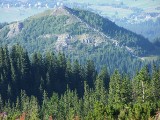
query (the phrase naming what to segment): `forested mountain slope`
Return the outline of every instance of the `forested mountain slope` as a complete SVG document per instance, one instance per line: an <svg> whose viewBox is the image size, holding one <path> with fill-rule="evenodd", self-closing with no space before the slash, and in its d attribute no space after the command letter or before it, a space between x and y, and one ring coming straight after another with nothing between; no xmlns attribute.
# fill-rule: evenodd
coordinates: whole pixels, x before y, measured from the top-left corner
<svg viewBox="0 0 160 120"><path fill-rule="evenodd" d="M0 41L1 41L0 45L6 45L6 44L10 47L17 43L21 45L28 50L29 53L31 54L38 51L44 54L48 51L64 52L72 60L79 59L80 63L84 63L85 59L91 59L95 61L99 68L104 64L108 65L110 71L113 71L114 68L117 68L121 70L125 70L130 73L132 71L126 68L140 68L142 64L141 61L140 56L144 56L155 52L155 48L153 44L143 37L118 26L109 20L91 12L87 11L72 9L65 7L59 7L52 10L49 10L45 12L31 17L23 21L12 23L3 27L0 31Z"/></svg>
<svg viewBox="0 0 160 120"><path fill-rule="evenodd" d="M148 66L144 67L133 77L127 74L120 74L118 70L115 70L113 74L109 74L107 68L103 67L98 73L95 68L96 65L91 60L87 61L85 65L80 65L78 61L71 62L66 58L64 54L60 54L56 55L51 52L47 52L43 58L41 53L34 53L33 57L29 59L28 53L20 45L16 45L11 48L10 53L7 47L0 47L0 119L13 120L17 119L34 120L51 120L55 119L60 120L80 120L78 119L87 120L105 120L103 119L112 120L123 120L127 119L131 120L158 120L160 104L160 68L154 64L151 70L149 70Z"/></svg>
<svg viewBox="0 0 160 120"><path fill-rule="evenodd" d="M102 120L106 119L111 120L123 119L144 120L148 119L153 120L159 117L160 99L160 61L157 61L151 64L142 58L156 53L156 49L159 49L158 45L150 43L148 40L143 37L118 26L112 22L96 14L87 11L72 9L65 7L59 7L34 16L33 16L23 21L16 22L9 24L1 24L0 27L0 119L9 119L44 120L52 119L65 120L79 119L86 120ZM147 62L149 64L142 68ZM158 37L156 41L160 41Z"/></svg>

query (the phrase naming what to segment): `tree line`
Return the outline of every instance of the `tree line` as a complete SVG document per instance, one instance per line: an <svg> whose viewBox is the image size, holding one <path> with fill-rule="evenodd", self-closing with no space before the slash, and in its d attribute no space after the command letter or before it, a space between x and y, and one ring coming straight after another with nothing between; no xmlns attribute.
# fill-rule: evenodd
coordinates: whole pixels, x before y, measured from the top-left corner
<svg viewBox="0 0 160 120"><path fill-rule="evenodd" d="M131 77L127 74L122 74L117 70L112 74L110 75L107 70L107 67L103 67L98 73L95 68L94 62L89 60L83 65L79 64L78 59L71 63L69 59L67 59L63 53L56 54L52 53L47 53L43 56L39 53L34 53L30 58L27 52L20 45L16 45L8 49L8 46L2 47L0 49L0 113L6 113L6 119L15 119L19 116L25 116L26 119L31 120L36 120L41 119L48 120L49 118L62 120L81 119L90 120L94 119L99 120L110 119L108 120L117 119L125 120L129 119L140 120L154 119L156 114L160 107L160 67L157 65L153 65L152 69L149 69L147 65L139 71L137 73L134 77Z"/></svg>

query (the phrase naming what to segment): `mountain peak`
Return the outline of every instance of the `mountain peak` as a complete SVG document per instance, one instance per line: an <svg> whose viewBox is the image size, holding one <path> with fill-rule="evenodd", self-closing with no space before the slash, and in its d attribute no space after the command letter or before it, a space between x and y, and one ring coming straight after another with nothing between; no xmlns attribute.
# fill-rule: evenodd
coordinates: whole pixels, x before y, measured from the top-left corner
<svg viewBox="0 0 160 120"><path fill-rule="evenodd" d="M69 15L70 13L69 12L69 8L65 6L58 6L60 7L55 7L52 12L52 15L57 15L55 16L64 15Z"/></svg>
<svg viewBox="0 0 160 120"><path fill-rule="evenodd" d="M32 19L39 18L47 16L60 16L65 15L69 16L70 15L69 8L65 6L60 6L56 7L52 9L47 10L43 12L30 17L28 18Z"/></svg>
<svg viewBox="0 0 160 120"><path fill-rule="evenodd" d="M41 40L39 39L45 38L52 39L54 42L53 46L55 47L57 41L64 41L68 42L68 39L70 40L68 45L67 43L67 47L62 44L62 49L68 50L68 51L72 49L74 47L71 47L73 42L77 41L78 44L79 42L79 47L82 48L86 46L90 46L101 47L102 44L106 44L104 45L109 46L115 47L120 49L124 49L133 55L142 55L146 54L147 51L151 51L154 47L148 40L143 37L138 35L118 26L111 21L97 14L93 13L89 11L82 10L69 8L65 6L60 6L50 10L48 10L40 14L31 17L23 22L24 27L22 31L16 36L15 35L15 39L20 39L23 35L23 39L27 40L34 39ZM64 34L68 34L72 36L68 38L63 37L60 36ZM33 34L28 34L26 33L35 33ZM8 31L12 31L10 29L10 27ZM64 38L63 40L60 38ZM5 34L5 29L4 32Z"/></svg>

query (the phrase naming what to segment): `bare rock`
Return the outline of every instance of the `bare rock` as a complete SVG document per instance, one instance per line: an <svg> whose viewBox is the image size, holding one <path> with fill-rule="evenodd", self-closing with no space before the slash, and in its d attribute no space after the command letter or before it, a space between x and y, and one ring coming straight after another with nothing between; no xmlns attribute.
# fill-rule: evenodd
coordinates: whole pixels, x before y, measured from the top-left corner
<svg viewBox="0 0 160 120"><path fill-rule="evenodd" d="M17 22L18 23L14 23L10 25L9 26L10 31L8 33L7 37L10 38L11 38L19 34L23 27L23 23Z"/></svg>

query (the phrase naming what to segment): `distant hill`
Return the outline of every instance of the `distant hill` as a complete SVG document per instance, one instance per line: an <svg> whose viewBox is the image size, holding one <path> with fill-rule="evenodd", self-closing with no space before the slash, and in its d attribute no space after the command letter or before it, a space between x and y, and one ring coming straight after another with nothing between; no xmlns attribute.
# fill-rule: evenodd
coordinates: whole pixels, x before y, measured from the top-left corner
<svg viewBox="0 0 160 120"><path fill-rule="evenodd" d="M6 45L6 44L10 47L17 43L21 45L28 50L30 54L38 51L42 53L46 53L47 51L64 52L69 58L73 59L77 59L83 64L86 59L93 59L99 68L103 65L107 65L111 72L114 68L118 68L121 70L125 70L131 72L129 69L138 67L139 69L142 64L141 56L146 56L155 53L155 46L142 36L134 33L116 25L116 24L109 20L100 16L100 15L88 11L73 9L66 7L59 7L52 10L45 11L44 13L38 14L27 19L22 22L18 22L12 23L3 27L0 31L0 41L1 41L0 45Z"/></svg>
<svg viewBox="0 0 160 120"><path fill-rule="evenodd" d="M157 20L150 20L142 22L136 23L128 23L128 22L124 20L120 21L120 20L116 22L118 25L123 26L128 29L138 34L140 34L144 36L150 40L152 42L154 42L154 39L158 37L159 37L160 33L160 18L155 19Z"/></svg>

